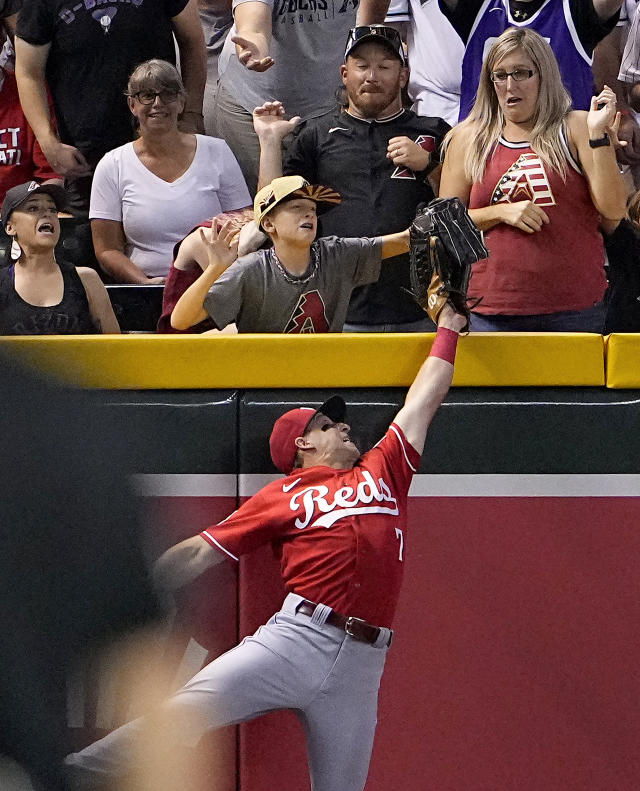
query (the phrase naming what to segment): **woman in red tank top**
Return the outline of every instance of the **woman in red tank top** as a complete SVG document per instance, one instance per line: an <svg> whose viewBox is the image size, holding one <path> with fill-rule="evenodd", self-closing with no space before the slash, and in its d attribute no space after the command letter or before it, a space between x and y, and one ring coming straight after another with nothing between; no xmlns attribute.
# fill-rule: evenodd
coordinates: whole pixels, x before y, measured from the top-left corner
<svg viewBox="0 0 640 791"><path fill-rule="evenodd" d="M475 309L472 330L567 331L601 332L604 316L603 298L606 288L603 241L600 228L611 231L625 214L626 189L617 165L614 146L619 122L614 93L606 86L598 97L593 97L590 111L573 111L552 50L543 37L527 29L509 29L495 40L485 60L474 108L466 120L452 130L445 141L446 154L441 179L440 197L458 197L468 205L472 218L483 232L491 256L473 265L469 295L481 300Z"/></svg>

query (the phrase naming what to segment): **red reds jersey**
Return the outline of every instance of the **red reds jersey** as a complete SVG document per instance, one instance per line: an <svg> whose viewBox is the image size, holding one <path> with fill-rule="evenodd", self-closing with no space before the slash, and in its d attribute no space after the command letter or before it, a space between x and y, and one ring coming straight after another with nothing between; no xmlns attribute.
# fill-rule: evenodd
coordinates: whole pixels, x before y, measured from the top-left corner
<svg viewBox="0 0 640 791"><path fill-rule="evenodd" d="M203 531L200 535L210 544L233 559L270 541L281 560L281 572L287 591L296 593L317 603L326 604L342 614L359 617L379 626L390 626L396 606L402 575L405 548L407 495L412 477L417 469L420 456L408 442L400 428L393 423L382 440L361 458L353 469L337 470L324 466L293 470L291 474L265 487L222 522Z"/></svg>

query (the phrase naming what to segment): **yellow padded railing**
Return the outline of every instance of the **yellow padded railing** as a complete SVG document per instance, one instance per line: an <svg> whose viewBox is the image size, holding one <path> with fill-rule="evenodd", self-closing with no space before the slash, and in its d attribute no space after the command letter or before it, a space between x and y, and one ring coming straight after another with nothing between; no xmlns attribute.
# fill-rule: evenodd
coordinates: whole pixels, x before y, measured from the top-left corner
<svg viewBox="0 0 640 791"><path fill-rule="evenodd" d="M94 388L126 389L373 387L408 386L428 353L434 338L434 334L328 334L314 335L160 336L156 335L0 337L0 349L13 352L66 382ZM604 338L595 334L512 333L508 334L478 333L460 339L454 382L455 386L601 386L605 384Z"/></svg>
<svg viewBox="0 0 640 791"><path fill-rule="evenodd" d="M606 338L606 364L607 386L611 388L640 388L640 334L612 334Z"/></svg>

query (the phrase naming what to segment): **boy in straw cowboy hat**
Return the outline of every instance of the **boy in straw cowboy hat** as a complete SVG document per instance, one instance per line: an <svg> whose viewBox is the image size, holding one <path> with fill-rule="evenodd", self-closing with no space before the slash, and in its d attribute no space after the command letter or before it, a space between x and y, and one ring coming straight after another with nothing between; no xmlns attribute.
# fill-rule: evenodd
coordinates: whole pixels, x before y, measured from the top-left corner
<svg viewBox="0 0 640 791"><path fill-rule="evenodd" d="M329 188L310 184L300 176L288 176L275 179L257 193L254 205L254 221L272 240L273 247L244 256L237 260L237 228L227 222L218 232L214 222L211 231L199 230L200 239L207 251L208 265L204 272L184 293L178 301L171 316L171 325L176 329L188 329L209 316L220 330L234 322L240 332L296 333L341 332L352 290L358 286L377 282L382 260L408 251L409 231L373 238L348 238L328 237L316 239L318 213L340 202L340 195Z"/></svg>

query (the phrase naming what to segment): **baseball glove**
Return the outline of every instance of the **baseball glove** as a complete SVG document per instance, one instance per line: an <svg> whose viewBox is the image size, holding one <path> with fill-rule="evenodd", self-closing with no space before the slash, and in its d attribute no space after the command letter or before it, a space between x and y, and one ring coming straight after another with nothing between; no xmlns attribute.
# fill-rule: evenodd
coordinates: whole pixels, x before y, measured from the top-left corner
<svg viewBox="0 0 640 791"><path fill-rule="evenodd" d="M458 198L435 199L426 206L420 208L410 228L410 265L411 287L414 298L436 324L445 304L450 303L457 312L467 317L467 323L462 332L469 330L470 308L467 297L467 291L472 263L487 257L489 253L484 244L481 233L470 218L465 207Z"/></svg>

